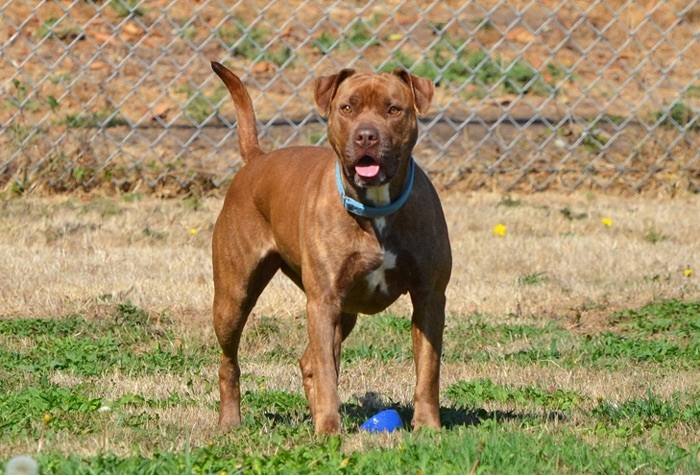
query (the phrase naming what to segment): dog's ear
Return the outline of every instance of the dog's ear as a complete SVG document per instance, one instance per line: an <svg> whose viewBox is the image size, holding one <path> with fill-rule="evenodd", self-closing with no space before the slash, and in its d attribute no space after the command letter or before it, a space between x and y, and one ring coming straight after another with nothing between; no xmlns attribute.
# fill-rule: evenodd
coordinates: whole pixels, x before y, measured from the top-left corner
<svg viewBox="0 0 700 475"><path fill-rule="evenodd" d="M314 101L318 110L323 117L327 117L330 112L330 106L333 98L341 82L355 73L355 70L351 69L344 69L334 75L320 77L315 79Z"/></svg>
<svg viewBox="0 0 700 475"><path fill-rule="evenodd" d="M419 116L424 115L428 110L431 104L434 93L434 84L428 79L410 74L409 72L404 69L397 69L392 72L410 86L413 95L415 108Z"/></svg>

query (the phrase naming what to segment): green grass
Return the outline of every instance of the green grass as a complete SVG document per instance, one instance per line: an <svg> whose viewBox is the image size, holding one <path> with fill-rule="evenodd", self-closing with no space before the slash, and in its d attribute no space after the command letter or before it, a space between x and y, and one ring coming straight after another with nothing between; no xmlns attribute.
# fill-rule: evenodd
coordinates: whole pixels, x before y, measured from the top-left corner
<svg viewBox="0 0 700 475"><path fill-rule="evenodd" d="M289 67L295 56L295 53L290 46L283 41L273 41L274 37L273 32L268 30L256 27L248 27L239 20L235 20L233 26L226 26L217 30L216 34L227 47L231 48L234 55L241 57L254 62L267 61L278 66L285 65Z"/></svg>
<svg viewBox="0 0 700 475"><path fill-rule="evenodd" d="M202 123L214 113L214 108L227 94L226 88L222 85L217 85L212 92L206 93L195 89L189 84L178 89L177 92L186 95L187 99L185 105L185 113L189 118L198 123Z"/></svg>
<svg viewBox="0 0 700 475"><path fill-rule="evenodd" d="M109 2L110 7L118 16L123 17L135 16L140 17L145 15L148 10L142 4L141 0L114 0Z"/></svg>
<svg viewBox="0 0 700 475"><path fill-rule="evenodd" d="M275 376L245 372L250 364L295 366L306 342L305 325L298 320L257 316L249 323L242 345L243 382L243 425L225 435L212 430L207 438L190 440L191 422L165 422L164 413L191 409L215 418L216 402L207 395L216 394L216 382L202 375L203 368L216 369L219 351L215 341L206 341L172 322L166 314L151 314L127 301L111 305L89 318L78 315L43 319L17 318L0 320L0 462L40 443L45 447L36 456L42 474L63 473L424 473L694 473L700 470L700 444L696 435L700 429L700 390L694 386L662 396L653 377L637 382L644 390L621 400L593 395L568 382L497 383L495 378L504 372L534 371L552 365L562 370L588 368L589 373L604 380L611 371L646 370L650 375L683 369L694 371L700 366L700 301L663 300L608 315L604 331L576 335L555 319L524 322L519 319L478 315L448 317L443 358L447 365L471 365L494 376L456 380L444 389L441 411L444 428L439 432L407 430L413 412L409 404L387 402L401 414L406 429L386 438L359 434L358 426L377 409L353 398L341 404L343 436L315 437L304 394L299 391L267 386ZM410 318L387 314L361 318L343 350L343 368L400 366L411 360ZM154 394L137 386L113 396L96 382L117 373L125 378L157 380L167 375L183 382ZM130 442L118 455L95 441L124 438ZM81 451L60 449L67 439ZM58 375L71 376L73 383L62 382Z"/></svg>
<svg viewBox="0 0 700 475"><path fill-rule="evenodd" d="M44 21L37 31L37 35L41 38L48 37L54 37L65 41L74 39L79 37L83 34L83 30L80 26L70 27L59 27L60 22L59 18L51 17Z"/></svg>
<svg viewBox="0 0 700 475"><path fill-rule="evenodd" d="M65 125L69 128L107 128L125 125L127 123L120 113L108 107L101 111L93 113L66 114L58 123ZM58 106L58 102L53 106L49 105L54 109Z"/></svg>
<svg viewBox="0 0 700 475"><path fill-rule="evenodd" d="M680 129L687 129L690 131L694 131L700 129L700 123L697 114L687 103L676 101L670 105L667 109L656 111L652 113L652 117L660 124L664 126Z"/></svg>
<svg viewBox="0 0 700 475"><path fill-rule="evenodd" d="M535 272L529 273L518 277L518 281L519 285L526 286L533 286L540 285L547 282L549 280L545 272Z"/></svg>
<svg viewBox="0 0 700 475"><path fill-rule="evenodd" d="M398 51L393 55L393 59L381 67L381 71L391 71L397 68L410 69L412 73L428 78L435 82L450 83L456 85L469 83L474 87L464 93L476 97L484 97L489 94L525 94L548 95L552 87L543 78L543 74L526 61L510 61L498 56L492 56L483 51L473 51L466 49L464 41L446 36L435 45L428 59L417 60ZM550 63L545 71L552 81L565 77L565 72Z"/></svg>

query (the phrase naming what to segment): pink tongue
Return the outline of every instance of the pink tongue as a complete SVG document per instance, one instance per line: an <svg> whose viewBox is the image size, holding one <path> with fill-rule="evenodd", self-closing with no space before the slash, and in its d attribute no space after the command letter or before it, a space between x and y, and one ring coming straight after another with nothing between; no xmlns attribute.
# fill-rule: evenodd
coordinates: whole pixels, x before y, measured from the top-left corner
<svg viewBox="0 0 700 475"><path fill-rule="evenodd" d="M356 173L361 177L366 178L373 178L379 174L380 168L378 164L372 164L368 165L356 165L355 168Z"/></svg>

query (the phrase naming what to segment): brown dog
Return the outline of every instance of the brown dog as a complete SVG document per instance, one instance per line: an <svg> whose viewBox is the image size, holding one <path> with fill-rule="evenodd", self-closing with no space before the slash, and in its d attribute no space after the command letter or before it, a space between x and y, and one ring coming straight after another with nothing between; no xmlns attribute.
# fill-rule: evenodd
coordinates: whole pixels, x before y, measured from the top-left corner
<svg viewBox="0 0 700 475"><path fill-rule="evenodd" d="M428 111L434 90L432 82L399 69L391 74L361 75L349 70L315 80L315 102L321 113L328 117L328 136L332 149L316 147L291 147L266 153L259 148L252 101L240 79L215 61L211 66L229 89L237 110L240 150L246 165L235 175L215 227L212 244L215 292L213 313L216 335L223 351L219 370L220 404L219 424L224 428L241 423L238 348L244 325L260 294L279 269L306 293L309 343L300 361L304 387L317 434L340 431L338 384L341 344L354 327L358 313L373 314L382 311L404 293L409 292L413 304L412 335L416 374L413 427L426 426L439 430L439 375L445 307L445 291L451 272L451 255L447 229L439 199L427 176L413 164L411 153L417 139L417 115Z"/></svg>

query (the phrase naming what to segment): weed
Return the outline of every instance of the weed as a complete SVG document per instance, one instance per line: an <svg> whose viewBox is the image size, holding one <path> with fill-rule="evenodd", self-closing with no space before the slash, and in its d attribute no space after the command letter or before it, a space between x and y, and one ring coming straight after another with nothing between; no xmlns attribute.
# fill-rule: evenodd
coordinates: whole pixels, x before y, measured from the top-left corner
<svg viewBox="0 0 700 475"><path fill-rule="evenodd" d="M693 86L689 86L687 92L687 96L690 98L699 98L700 96L700 85L691 85Z"/></svg>
<svg viewBox="0 0 700 475"><path fill-rule="evenodd" d="M144 16L147 11L141 4L141 0L113 0L108 3L110 7L118 16L122 17L137 16L139 17Z"/></svg>
<svg viewBox="0 0 700 475"><path fill-rule="evenodd" d="M319 145L324 142L327 138L326 132L321 131L319 132L307 132L306 139L307 143L314 145Z"/></svg>
<svg viewBox="0 0 700 475"><path fill-rule="evenodd" d="M635 310L630 309L612 314L609 318L609 323L622 328L633 333L633 335L644 336L656 335L660 333L677 338L700 338L700 320L698 316L700 312L700 301L685 301L674 299L655 302Z"/></svg>
<svg viewBox="0 0 700 475"><path fill-rule="evenodd" d="M277 50L267 50L265 54L265 59L270 62L276 65L281 67L285 66L289 66L295 55L294 51L288 45L283 45Z"/></svg>
<svg viewBox="0 0 700 475"><path fill-rule="evenodd" d="M47 102L52 111L52 112L56 112L58 110L59 106L58 100L53 96L51 96L51 95L47 97Z"/></svg>
<svg viewBox="0 0 700 475"><path fill-rule="evenodd" d="M359 19L352 24L349 31L345 35L345 39L347 42L355 47L360 47L371 46L379 44L374 31L370 28L366 22L361 19Z"/></svg>
<svg viewBox="0 0 700 475"><path fill-rule="evenodd" d="M217 30L217 36L224 41L226 45L233 48L232 53L253 61L257 61L262 56L263 46L267 44L270 33L264 30L256 28L248 28L243 24L236 23L233 27L224 27Z"/></svg>
<svg viewBox="0 0 700 475"><path fill-rule="evenodd" d="M599 129L590 128L590 129L585 131L581 134L580 141L583 150L593 153L598 153L604 148L608 141L607 136L602 133Z"/></svg>
<svg viewBox="0 0 700 475"><path fill-rule="evenodd" d="M502 206L508 208L516 208L522 205L522 200L513 198L510 194L505 194L499 202L497 206Z"/></svg>
<svg viewBox="0 0 700 475"><path fill-rule="evenodd" d="M72 81L72 77L71 73L67 72L61 73L53 73L49 78L50 84L70 84Z"/></svg>
<svg viewBox="0 0 700 475"><path fill-rule="evenodd" d="M643 238L648 242L655 244L665 240L666 238L660 231L656 230L652 224Z"/></svg>
<svg viewBox="0 0 700 475"><path fill-rule="evenodd" d="M67 114L61 122L69 128L107 128L125 125L127 123L120 113L108 107L96 113L89 113Z"/></svg>
<svg viewBox="0 0 700 475"><path fill-rule="evenodd" d="M213 92L206 94L187 85L178 89L177 92L185 94L188 98L185 104L185 114L196 123L204 123L214 112L214 106L218 104L227 94L225 87L218 85ZM152 162L152 166L158 167L158 162Z"/></svg>
<svg viewBox="0 0 700 475"><path fill-rule="evenodd" d="M698 121L698 114L688 105L682 102L674 102L668 109L656 111L652 114L653 118L660 124L666 126L680 129L695 130L700 129L700 121Z"/></svg>
<svg viewBox="0 0 700 475"><path fill-rule="evenodd" d="M545 283L549 280L545 272L535 272L527 274L520 276L517 280L519 285L525 285L532 286L539 285Z"/></svg>
<svg viewBox="0 0 700 475"><path fill-rule="evenodd" d="M415 60L409 56L404 53L397 51L393 56L392 60L385 64L381 69L382 72L390 72L394 70L399 68L404 69L411 70Z"/></svg>
<svg viewBox="0 0 700 475"><path fill-rule="evenodd" d="M696 368L700 367L700 342L697 341L688 345L673 342L666 340L648 340L628 337L610 332L605 332L595 339L589 338L577 349L583 354L581 361L612 367L616 367L626 361L637 362L649 362L659 364L672 365L678 367Z"/></svg>
<svg viewBox="0 0 700 475"><path fill-rule="evenodd" d="M8 134L16 145L21 146L25 146L29 144L31 138L37 137L34 129L23 125L18 121L13 121L7 129Z"/></svg>
<svg viewBox="0 0 700 475"><path fill-rule="evenodd" d="M194 22L190 22L190 19L184 17L178 19L178 23L180 26L179 36L183 39L188 40L192 40L196 36L197 32Z"/></svg>
<svg viewBox="0 0 700 475"><path fill-rule="evenodd" d="M252 27L248 27L237 20L234 26L221 28L216 33L226 46L231 47L234 55L242 57L254 62L267 61L278 66L289 65L290 61L295 55L295 51L282 41L279 44L271 42L272 33L270 31Z"/></svg>
<svg viewBox="0 0 700 475"><path fill-rule="evenodd" d="M192 195L183 199L182 201L186 208L192 211L199 211L203 209L203 202L198 196Z"/></svg>
<svg viewBox="0 0 700 475"><path fill-rule="evenodd" d="M562 209L561 208L560 212L567 220L571 221L587 219L588 218L588 214L584 212L578 213L572 211L570 207L566 207Z"/></svg>
<svg viewBox="0 0 700 475"><path fill-rule="evenodd" d="M22 83L21 81L14 77L12 80L13 87L15 88L15 95L10 97L10 101L17 107L22 106L28 96L30 89L27 85Z"/></svg>
<svg viewBox="0 0 700 475"><path fill-rule="evenodd" d="M323 32L319 37L315 38L313 42L313 46L319 50L322 54L326 54L339 47L341 41L332 34L328 32Z"/></svg>
<svg viewBox="0 0 700 475"><path fill-rule="evenodd" d="M92 425L88 415L95 413L103 404L101 398L91 398L85 395L84 388L78 387L65 388L52 385L42 385L42 387L30 386L20 391L7 394L0 394L0 410L8 419L3 430L12 430L11 434L25 434L36 438L43 427L39 422L43 419L44 424L54 430L66 429L75 434L85 433Z"/></svg>
<svg viewBox="0 0 700 475"><path fill-rule="evenodd" d="M138 202L143 200L143 193L133 192L122 193L121 198L126 202L132 203L134 202Z"/></svg>
<svg viewBox="0 0 700 475"><path fill-rule="evenodd" d="M539 73L529 63L522 61L518 61L511 64L505 68L505 76L504 87L506 92L514 94L524 94L533 90L538 86L538 93L544 94L542 84L539 80Z"/></svg>
<svg viewBox="0 0 700 475"><path fill-rule="evenodd" d="M576 391L568 391L557 388L544 389L532 386L513 387L496 385L489 379L478 379L471 381L460 381L447 388L446 395L456 407L475 407L486 402L511 403L521 406L526 405L538 406L553 410L565 410L569 411L575 408L583 399Z"/></svg>
<svg viewBox="0 0 700 475"><path fill-rule="evenodd" d="M55 17L51 17L44 21L37 31L37 35L39 38L43 38L51 36L63 40L70 40L82 36L83 32L82 28L77 26L75 27L69 27L59 28L57 27L61 20Z"/></svg>
<svg viewBox="0 0 700 475"><path fill-rule="evenodd" d="M90 205L92 208L97 210L102 218L120 215L124 211L118 200L113 199L109 198L95 198L91 200ZM128 301L126 305L131 305Z"/></svg>
<svg viewBox="0 0 700 475"><path fill-rule="evenodd" d="M607 425L615 427L618 433L627 437L638 436L644 432L655 427L669 427L679 423L697 424L700 420L700 399L696 397L686 405L681 401L679 393L675 393L670 400L664 401L648 389L645 397L629 399L620 404L613 403L603 400L591 411L591 415L600 419Z"/></svg>

